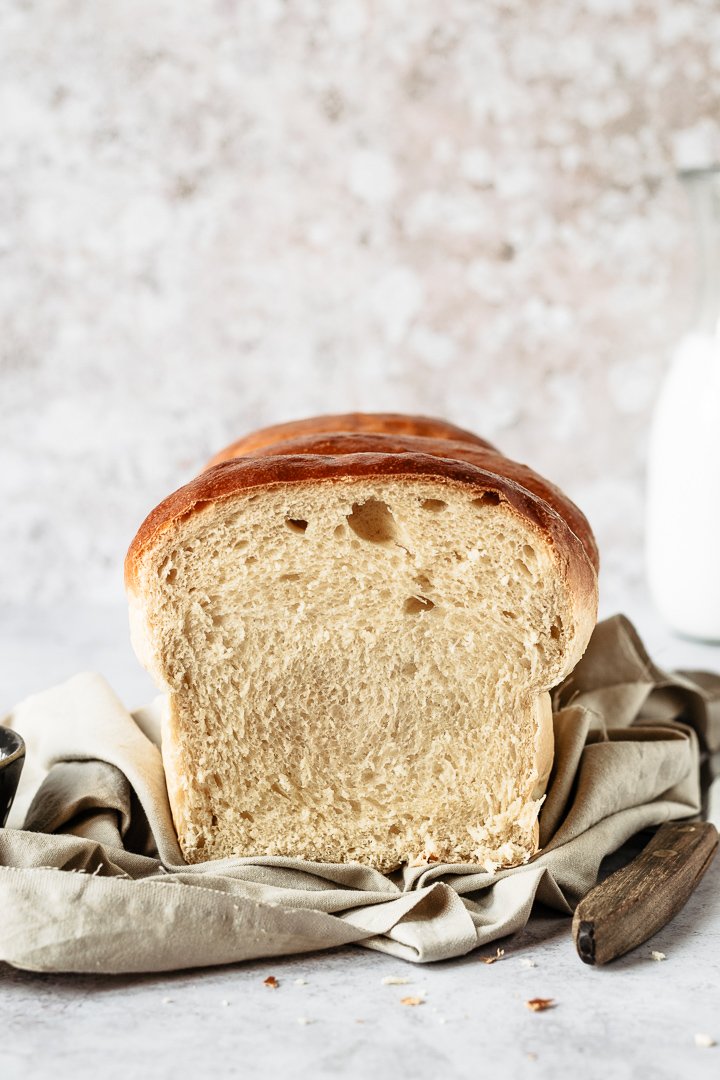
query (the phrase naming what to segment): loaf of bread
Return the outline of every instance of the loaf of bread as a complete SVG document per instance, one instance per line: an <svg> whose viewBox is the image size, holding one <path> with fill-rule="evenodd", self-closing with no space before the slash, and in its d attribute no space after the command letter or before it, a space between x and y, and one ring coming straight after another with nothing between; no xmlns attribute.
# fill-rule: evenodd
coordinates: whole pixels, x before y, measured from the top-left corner
<svg viewBox="0 0 720 1080"><path fill-rule="evenodd" d="M489 870L520 864L538 850L537 818L552 761L553 743L549 690L573 668L587 645L597 614L597 549L585 517L556 487L472 434L441 421L388 414L347 414L279 426L254 433L217 455L209 469L161 503L142 524L127 554L126 575L133 642L138 656L167 694L162 747L171 806L183 854L189 863L229 856L292 856L337 863L355 860L385 872L417 861L474 862Z"/></svg>

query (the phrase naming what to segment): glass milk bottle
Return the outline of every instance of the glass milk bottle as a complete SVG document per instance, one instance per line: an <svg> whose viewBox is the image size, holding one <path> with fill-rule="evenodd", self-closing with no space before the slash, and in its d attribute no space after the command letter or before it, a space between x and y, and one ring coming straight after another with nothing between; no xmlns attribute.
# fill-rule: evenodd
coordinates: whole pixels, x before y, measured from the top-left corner
<svg viewBox="0 0 720 1080"><path fill-rule="evenodd" d="M680 173L694 213L698 237L699 287L694 324L679 343L658 400L651 429L648 464L646 547L648 580L655 604L667 623L679 633L694 638L720 642L720 165Z"/></svg>

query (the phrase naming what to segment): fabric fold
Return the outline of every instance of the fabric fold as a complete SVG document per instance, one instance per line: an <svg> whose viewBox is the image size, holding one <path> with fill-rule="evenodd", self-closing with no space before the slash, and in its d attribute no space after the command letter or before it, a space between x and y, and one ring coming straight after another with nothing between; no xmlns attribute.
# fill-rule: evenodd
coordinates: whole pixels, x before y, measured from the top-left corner
<svg viewBox="0 0 720 1080"><path fill-rule="evenodd" d="M330 865L294 858L235 858L186 866L173 828L159 746L159 701L130 714L101 676L87 672L19 704L6 722L20 730L27 743L27 766L9 828L0 831L0 960L30 970L120 973L180 969L357 944L420 963L456 957L523 928L537 900L567 915L596 882L601 861L636 833L667 821L697 816L701 805L699 761L720 750L720 675L686 672L671 675L654 666L629 620L618 616L598 624L583 660L553 694L555 758L539 823L541 851L527 864L491 875L476 865L423 864L386 876L357 863Z"/></svg>

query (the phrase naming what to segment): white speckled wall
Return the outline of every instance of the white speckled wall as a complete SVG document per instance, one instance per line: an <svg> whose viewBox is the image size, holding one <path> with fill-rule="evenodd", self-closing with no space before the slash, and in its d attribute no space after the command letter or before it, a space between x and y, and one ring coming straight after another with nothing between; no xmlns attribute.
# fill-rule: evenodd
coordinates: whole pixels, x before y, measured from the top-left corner
<svg viewBox="0 0 720 1080"><path fill-rule="evenodd" d="M685 202L674 177L672 146L678 131L715 125L720 112L720 7L716 0L544 0L382 0L254 0L5 2L0 6L0 387L2 406L0 597L16 603L120 599L122 556L138 522L160 497L189 477L212 451L249 427L315 412L361 408L426 411L472 427L565 486L592 518L604 557L606 581L617 592L639 572L643 457L649 411L672 346L690 312L690 234Z"/></svg>

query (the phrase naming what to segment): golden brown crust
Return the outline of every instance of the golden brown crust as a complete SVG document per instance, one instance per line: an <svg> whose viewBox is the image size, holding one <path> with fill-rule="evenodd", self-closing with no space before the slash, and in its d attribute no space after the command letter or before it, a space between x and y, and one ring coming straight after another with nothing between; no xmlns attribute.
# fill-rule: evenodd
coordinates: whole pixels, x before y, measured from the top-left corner
<svg viewBox="0 0 720 1080"><path fill-rule="evenodd" d="M599 570L599 558L597 546L589 524L584 514L560 489L525 465L507 458L498 451L486 446L451 440L408 435L369 433L337 433L327 434L307 435L263 447L255 452L257 456L272 456L303 453L319 455L365 453L388 453L392 454L413 452L466 461L511 480L549 504L566 522L581 542L595 570Z"/></svg>
<svg viewBox="0 0 720 1080"><path fill-rule="evenodd" d="M262 428L245 435L214 455L207 464L207 468L243 455L258 452L267 446L304 436L328 433L379 433L420 436L465 442L494 449L490 443L476 435L441 419L423 416L392 413L355 413L323 415Z"/></svg>
<svg viewBox="0 0 720 1080"><path fill-rule="evenodd" d="M138 568L145 553L171 527L207 506L250 490L282 485L314 484L352 479L395 477L399 480L426 477L471 490L474 497L480 498L489 493L492 500L503 501L554 549L560 571L574 598L574 639L579 645L579 654L573 658L573 665L582 653L595 621L597 604L597 575L582 543L561 515L544 500L531 493L511 479L467 461L417 452L377 453L362 452L341 454L286 454L237 458L209 469L161 502L143 522L130 547L125 562L125 578L128 589L134 592Z"/></svg>

